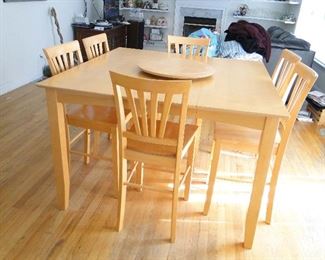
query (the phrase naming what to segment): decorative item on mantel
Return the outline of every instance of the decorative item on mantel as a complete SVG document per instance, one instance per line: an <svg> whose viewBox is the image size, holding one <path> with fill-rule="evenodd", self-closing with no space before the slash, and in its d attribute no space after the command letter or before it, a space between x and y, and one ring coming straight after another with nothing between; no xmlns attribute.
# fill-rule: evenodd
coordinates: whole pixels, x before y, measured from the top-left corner
<svg viewBox="0 0 325 260"><path fill-rule="evenodd" d="M286 14L288 15L283 15L280 19L286 22L294 23L296 22L296 18L295 18L294 14Z"/></svg>
<svg viewBox="0 0 325 260"><path fill-rule="evenodd" d="M232 14L235 16L245 16L247 13L249 9L248 5L247 4L243 4L239 6L237 10Z"/></svg>

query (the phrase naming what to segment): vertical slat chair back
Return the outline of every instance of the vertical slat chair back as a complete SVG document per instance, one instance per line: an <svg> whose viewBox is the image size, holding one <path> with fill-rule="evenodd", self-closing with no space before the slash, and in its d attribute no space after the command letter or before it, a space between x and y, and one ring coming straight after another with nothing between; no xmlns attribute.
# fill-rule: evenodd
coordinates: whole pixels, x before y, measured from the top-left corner
<svg viewBox="0 0 325 260"><path fill-rule="evenodd" d="M287 49L284 49L281 54L281 55L272 75L272 80L280 96L283 100L285 102L287 98L287 94L286 90L287 90L288 83L286 80L291 75L289 75L291 71L295 65L296 64L301 61L301 57L297 55L293 52Z"/></svg>
<svg viewBox="0 0 325 260"><path fill-rule="evenodd" d="M77 41L74 41L70 42L55 46L44 49L43 50L47 59L51 72L52 75L56 75L62 72L72 68L77 65L78 65L83 62L83 59L81 54L79 42Z"/></svg>
<svg viewBox="0 0 325 260"><path fill-rule="evenodd" d="M298 113L301 108L304 101L306 97L316 81L318 77L317 73L313 70L304 64L299 62L294 65L290 73L287 81L288 83L287 90L288 88L289 97L286 101L286 105L290 115L289 119L284 119L280 120L279 128L279 132L281 136L281 140L275 152L275 156L270 183L269 195L266 216L266 222L270 224L272 216L273 204L277 183L282 160L284 154L296 119Z"/></svg>
<svg viewBox="0 0 325 260"><path fill-rule="evenodd" d="M194 57L200 56L206 58L208 54L208 48L210 43L210 39L206 38L197 38L185 37L168 35L168 52L170 53L174 51L174 52L178 54L182 54L182 56L187 57L187 56L191 57L196 56Z"/></svg>
<svg viewBox="0 0 325 260"><path fill-rule="evenodd" d="M191 85L191 81L187 81L155 80L136 78L110 71L110 75L113 85L115 101L118 116L119 128L119 133L123 138L135 140L144 144L163 145L174 147L176 152L176 159L180 155L183 145L188 102L189 90ZM173 103L173 99L177 99L178 107L177 106L178 126L179 124L177 139L170 139L165 137L166 128ZM136 131L129 131L125 114L125 104L131 113L132 125Z"/></svg>
<svg viewBox="0 0 325 260"><path fill-rule="evenodd" d="M101 33L90 37L85 38L82 40L86 53L88 61L99 56L109 51L109 48L107 36L105 33Z"/></svg>
<svg viewBox="0 0 325 260"><path fill-rule="evenodd" d="M292 69L290 74L289 81L287 89L290 94L286 104L288 110L290 114L290 118L286 120L281 120L280 124L281 144L283 141L283 137L286 141L290 135L298 113L302 106L309 92L315 83L318 77L318 75L315 71L299 61Z"/></svg>

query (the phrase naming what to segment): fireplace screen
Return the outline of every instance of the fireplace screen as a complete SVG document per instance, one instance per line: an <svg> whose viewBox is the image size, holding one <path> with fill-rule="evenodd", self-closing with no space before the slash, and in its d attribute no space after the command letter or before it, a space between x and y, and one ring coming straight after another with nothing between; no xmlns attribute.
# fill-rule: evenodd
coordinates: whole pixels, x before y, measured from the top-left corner
<svg viewBox="0 0 325 260"><path fill-rule="evenodd" d="M184 17L183 36L189 36L191 33L201 29L202 28L206 28L211 30L214 31L217 29L217 19L212 18L208 18L194 17L186 16Z"/></svg>

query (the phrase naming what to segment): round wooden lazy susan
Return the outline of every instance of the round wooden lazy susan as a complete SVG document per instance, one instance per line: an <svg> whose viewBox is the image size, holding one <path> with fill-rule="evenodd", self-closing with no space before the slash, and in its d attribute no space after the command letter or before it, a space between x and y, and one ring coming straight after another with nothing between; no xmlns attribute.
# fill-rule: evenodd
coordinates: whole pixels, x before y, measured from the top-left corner
<svg viewBox="0 0 325 260"><path fill-rule="evenodd" d="M166 78L179 79L196 79L205 78L211 76L215 73L214 69L210 65L203 62L200 62L196 60L172 57L167 57L157 60L147 60L141 61L138 65L140 69L149 74L157 76Z"/></svg>

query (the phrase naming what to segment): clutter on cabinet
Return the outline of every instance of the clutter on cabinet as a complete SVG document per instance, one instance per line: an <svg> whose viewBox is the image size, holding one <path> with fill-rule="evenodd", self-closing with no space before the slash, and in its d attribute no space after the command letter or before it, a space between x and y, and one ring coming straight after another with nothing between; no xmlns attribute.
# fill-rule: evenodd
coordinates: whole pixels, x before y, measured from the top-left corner
<svg viewBox="0 0 325 260"><path fill-rule="evenodd" d="M74 23L79 24L89 24L89 18L84 16L81 14L77 15L75 15L74 19Z"/></svg>

